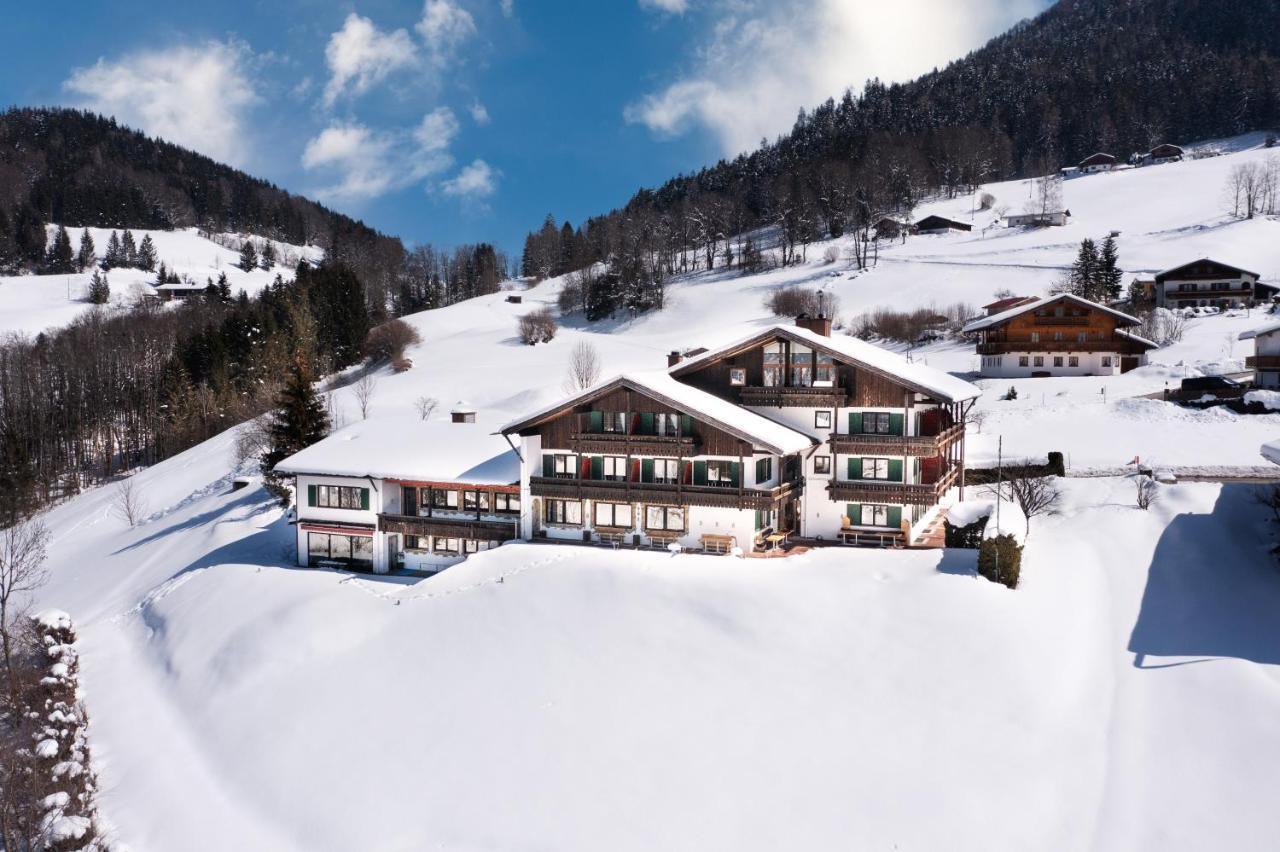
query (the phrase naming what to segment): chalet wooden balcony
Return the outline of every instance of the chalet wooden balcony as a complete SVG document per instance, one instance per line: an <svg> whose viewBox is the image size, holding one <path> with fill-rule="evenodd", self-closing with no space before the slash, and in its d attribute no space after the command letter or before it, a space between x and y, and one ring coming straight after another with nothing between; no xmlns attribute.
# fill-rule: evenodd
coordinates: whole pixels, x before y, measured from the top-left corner
<svg viewBox="0 0 1280 852"><path fill-rule="evenodd" d="M1280 355L1273 355L1271 356L1248 356L1246 359L1246 367L1250 369L1280 370Z"/></svg>
<svg viewBox="0 0 1280 852"><path fill-rule="evenodd" d="M692 456L700 454L701 439L695 436L653 435L643 434L579 432L571 434L571 441L574 449L583 453L610 455L649 455L663 457Z"/></svg>
<svg viewBox="0 0 1280 852"><path fill-rule="evenodd" d="M379 528L384 532L415 536L435 536L466 539L507 541L518 537L518 526L515 520L508 521L450 516L434 516L428 517L386 514L379 514Z"/></svg>
<svg viewBox="0 0 1280 852"><path fill-rule="evenodd" d="M964 430L962 425L958 424L935 436L901 436L874 434L835 434L828 440L833 454L860 456L895 456L931 458L940 455L946 447L961 437Z"/></svg>
<svg viewBox="0 0 1280 852"><path fill-rule="evenodd" d="M1165 291L1165 299L1214 299L1237 298L1251 298L1254 294L1254 289L1250 287L1240 287L1242 288L1220 289L1176 290Z"/></svg>
<svg viewBox="0 0 1280 852"><path fill-rule="evenodd" d="M1146 348L1133 341L1121 338L1108 341L1091 340L1084 342L1066 340L1062 341L990 341L977 344L977 355L1002 355L1016 353L1118 353L1139 352Z"/></svg>
<svg viewBox="0 0 1280 852"><path fill-rule="evenodd" d="M1065 316L1061 317L1053 316L1038 316L1034 318L1034 324L1044 326L1087 326L1090 318L1082 316L1078 317Z"/></svg>
<svg viewBox="0 0 1280 852"><path fill-rule="evenodd" d="M847 405L850 397L847 389L840 386L825 387L817 386L772 387L746 386L738 388L740 404L747 406L768 407L797 407L832 408Z"/></svg>
<svg viewBox="0 0 1280 852"><path fill-rule="evenodd" d="M935 484L908 484L889 482L844 481L834 480L827 486L830 499L836 502L855 503L874 503L913 505L934 505L957 482L960 470L958 466L949 471Z"/></svg>
<svg viewBox="0 0 1280 852"><path fill-rule="evenodd" d="M804 485L799 481L787 483L772 489L758 489L733 486L698 486L686 484L587 480L568 478L531 477L530 482L531 494L535 497L629 503L641 502L668 505L759 510L770 509L780 500L800 496Z"/></svg>

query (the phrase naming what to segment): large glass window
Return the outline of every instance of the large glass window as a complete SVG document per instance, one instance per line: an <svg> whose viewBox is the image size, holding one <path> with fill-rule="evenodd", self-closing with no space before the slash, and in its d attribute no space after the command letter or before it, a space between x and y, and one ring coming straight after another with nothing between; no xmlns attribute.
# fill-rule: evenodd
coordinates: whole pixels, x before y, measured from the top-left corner
<svg viewBox="0 0 1280 852"><path fill-rule="evenodd" d="M655 531L683 531L685 527L685 511L683 507L663 506L651 506L646 506L646 528Z"/></svg>
<svg viewBox="0 0 1280 852"><path fill-rule="evenodd" d="M767 344L764 351L764 361L763 382L765 387L774 387L782 385L783 367L783 361L781 344L777 343Z"/></svg>
<svg viewBox="0 0 1280 852"><path fill-rule="evenodd" d="M324 508L357 510L368 506L367 489L356 487L324 485L318 485L316 489L316 506Z"/></svg>
<svg viewBox="0 0 1280 852"><path fill-rule="evenodd" d="M520 498L518 494L496 493L494 496L494 508L496 512L503 513L512 513L520 511Z"/></svg>
<svg viewBox="0 0 1280 852"><path fill-rule="evenodd" d="M464 491L464 508L470 511L488 511L490 503L490 496L488 492L482 491Z"/></svg>
<svg viewBox="0 0 1280 852"><path fill-rule="evenodd" d="M458 491L454 490L432 489L432 504L433 508L442 509L457 509L459 506L459 500Z"/></svg>
<svg viewBox="0 0 1280 852"><path fill-rule="evenodd" d="M862 415L863 432L869 434L890 434L890 414L884 413L867 412Z"/></svg>
<svg viewBox="0 0 1280 852"><path fill-rule="evenodd" d="M545 504L545 521L550 524L575 525L582 525L582 504L578 501L548 499Z"/></svg>
<svg viewBox="0 0 1280 852"><path fill-rule="evenodd" d="M625 481L627 478L627 459L624 457L603 456L603 476L605 480L616 481Z"/></svg>
<svg viewBox="0 0 1280 852"><path fill-rule="evenodd" d="M888 459L878 458L864 458L862 462L862 471L863 479L872 480L889 480L889 463Z"/></svg>
<svg viewBox="0 0 1280 852"><path fill-rule="evenodd" d="M595 526L600 527L610 527L628 529L633 526L633 510L631 504L619 504L596 502L594 506Z"/></svg>
<svg viewBox="0 0 1280 852"><path fill-rule="evenodd" d="M455 555L459 553L461 549L460 544L461 539L437 536L433 538L433 552L446 555Z"/></svg>
<svg viewBox="0 0 1280 852"><path fill-rule="evenodd" d="M865 526L888 526L888 507L881 505L863 505L861 508L861 524Z"/></svg>
<svg viewBox="0 0 1280 852"><path fill-rule="evenodd" d="M677 459L654 459L653 464L654 469L653 482L661 484L677 484L679 477L679 467Z"/></svg>
<svg viewBox="0 0 1280 852"><path fill-rule="evenodd" d="M815 369L814 382L815 386L829 387L834 385L836 374L835 362L833 356L823 353L818 353L816 357L817 365Z"/></svg>
<svg viewBox="0 0 1280 852"><path fill-rule="evenodd" d="M575 457L570 455L556 455L554 458L553 470L556 477L563 478L572 478L577 476Z"/></svg>
<svg viewBox="0 0 1280 852"><path fill-rule="evenodd" d="M351 536L335 534L309 532L308 537L308 551L309 561L313 563L334 562L357 569L371 569L373 562L373 539L369 536Z"/></svg>

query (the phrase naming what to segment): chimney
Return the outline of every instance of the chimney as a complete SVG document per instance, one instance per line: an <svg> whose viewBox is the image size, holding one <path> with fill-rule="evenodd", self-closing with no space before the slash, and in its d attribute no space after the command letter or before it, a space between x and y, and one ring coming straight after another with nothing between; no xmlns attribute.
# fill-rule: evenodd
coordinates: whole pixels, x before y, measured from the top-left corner
<svg viewBox="0 0 1280 852"><path fill-rule="evenodd" d="M667 359L668 368L676 366L683 360L683 355L679 350L669 352Z"/></svg>
<svg viewBox="0 0 1280 852"><path fill-rule="evenodd" d="M832 321L827 315L826 306L826 293L820 290L817 294L818 304L818 313L816 317L810 317L806 314L802 314L796 318L796 325L824 337L831 337Z"/></svg>

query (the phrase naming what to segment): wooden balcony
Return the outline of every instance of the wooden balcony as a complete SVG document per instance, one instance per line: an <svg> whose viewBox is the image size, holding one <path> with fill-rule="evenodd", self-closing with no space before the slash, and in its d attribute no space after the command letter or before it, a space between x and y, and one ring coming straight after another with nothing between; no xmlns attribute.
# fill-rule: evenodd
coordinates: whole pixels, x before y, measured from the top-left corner
<svg viewBox="0 0 1280 852"><path fill-rule="evenodd" d="M575 433L571 435L572 446L583 453L610 455L647 455L663 457L692 456L700 454L701 440L695 436L667 436L619 433Z"/></svg>
<svg viewBox="0 0 1280 852"><path fill-rule="evenodd" d="M830 499L836 502L855 503L918 505L934 505L958 480L960 468L956 466L949 471L935 484L907 484L891 482L840 481L834 480L827 486Z"/></svg>
<svg viewBox="0 0 1280 852"><path fill-rule="evenodd" d="M833 434L828 442L834 454L877 457L884 456L922 457L929 458L940 455L945 448L963 435L963 425L958 424L935 436L900 436L873 434Z"/></svg>
<svg viewBox="0 0 1280 852"><path fill-rule="evenodd" d="M1077 317L1067 316L1060 317L1054 316L1036 316L1034 319L1034 324L1044 326L1085 326L1089 324L1089 318L1082 316Z"/></svg>
<svg viewBox="0 0 1280 852"><path fill-rule="evenodd" d="M507 541L518 537L517 520L505 521L501 520L438 516L426 517L386 514L379 514L379 528L384 532L416 536L436 536L465 539Z"/></svg>
<svg viewBox="0 0 1280 852"><path fill-rule="evenodd" d="M1017 353L1104 353L1117 354L1143 351L1145 348L1133 341L1121 338L1108 341L1091 340L1084 342L1070 340L1058 341L990 341L977 344L977 355L1001 355Z"/></svg>
<svg viewBox="0 0 1280 852"><path fill-rule="evenodd" d="M757 489L732 486L699 486L684 484L586 480L570 478L531 477L530 482L531 494L535 497L627 503L641 502L668 505L759 510L772 508L778 501L801 495L804 485L799 481L784 484L772 489Z"/></svg>
<svg viewBox="0 0 1280 852"><path fill-rule="evenodd" d="M1248 356L1246 359L1246 367L1250 369L1280 370L1280 355L1273 355L1271 356Z"/></svg>
<svg viewBox="0 0 1280 852"><path fill-rule="evenodd" d="M768 387L747 386L738 388L740 403L745 406L768 407L780 407L831 408L848 405L850 396L847 389L839 386L825 387L818 386L804 387Z"/></svg>
<svg viewBox="0 0 1280 852"><path fill-rule="evenodd" d="M1165 296L1166 300L1193 299L1197 300L1204 299L1243 299L1252 298L1254 294L1254 287L1240 287L1242 288L1222 289L1172 290L1166 291Z"/></svg>

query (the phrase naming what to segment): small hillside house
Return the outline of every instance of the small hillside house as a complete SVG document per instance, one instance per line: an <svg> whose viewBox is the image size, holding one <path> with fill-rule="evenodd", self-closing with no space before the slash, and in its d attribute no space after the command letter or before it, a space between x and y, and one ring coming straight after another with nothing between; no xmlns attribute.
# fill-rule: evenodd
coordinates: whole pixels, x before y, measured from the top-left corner
<svg viewBox="0 0 1280 852"><path fill-rule="evenodd" d="M182 281L180 282L172 282L159 285L153 285L154 294L164 301L182 301L202 298L208 289L208 284L200 284L190 281Z"/></svg>
<svg viewBox="0 0 1280 852"><path fill-rule="evenodd" d="M1006 224L1008 228L1031 227L1040 227L1063 226L1069 222L1071 214L1069 210L1044 213L1032 213L1012 214L1006 215Z"/></svg>
<svg viewBox="0 0 1280 852"><path fill-rule="evenodd" d="M519 457L490 423L478 422L473 418L423 422L414 416L369 419L344 428L281 462L275 470L295 477L297 548L298 563L303 566L326 566L381 573L404 569L431 574L518 536L521 506Z"/></svg>
<svg viewBox="0 0 1280 852"><path fill-rule="evenodd" d="M1105 153L1096 153L1081 161L1077 167L1079 173L1088 174L1111 171L1117 166L1118 161L1115 156Z"/></svg>
<svg viewBox="0 0 1280 852"><path fill-rule="evenodd" d="M879 219L873 226L877 239L895 239L901 236L915 232L915 226L910 223L891 217L886 216Z"/></svg>
<svg viewBox="0 0 1280 852"><path fill-rule="evenodd" d="M1256 273L1207 258L1203 258L1162 272L1155 276L1155 296L1157 306L1171 308L1210 306L1225 308L1243 306L1269 300L1276 291L1275 287L1260 283L1260 276Z"/></svg>
<svg viewBox="0 0 1280 852"><path fill-rule="evenodd" d="M1244 332L1239 336L1240 340L1254 340L1255 354L1246 358L1246 367L1255 371L1254 383L1256 387L1273 390L1280 389L1280 322L1275 322L1256 329Z"/></svg>
<svg viewBox="0 0 1280 852"><path fill-rule="evenodd" d="M1185 155L1184 149L1176 145L1165 143L1156 146L1142 158L1145 165L1157 165L1172 162L1181 161Z"/></svg>
<svg viewBox="0 0 1280 852"><path fill-rule="evenodd" d="M1061 294L1018 306L970 323L962 330L978 336L977 353L981 359L980 375L991 378L1009 378L1113 375L1131 370L1146 363L1147 353L1157 345L1136 335L1130 329L1141 324L1137 318L1070 294Z"/></svg>
<svg viewBox="0 0 1280 852"><path fill-rule="evenodd" d="M972 231L972 225L960 222L935 215L930 215L916 222L913 228L914 232L924 235L943 234L950 232L968 232Z"/></svg>

